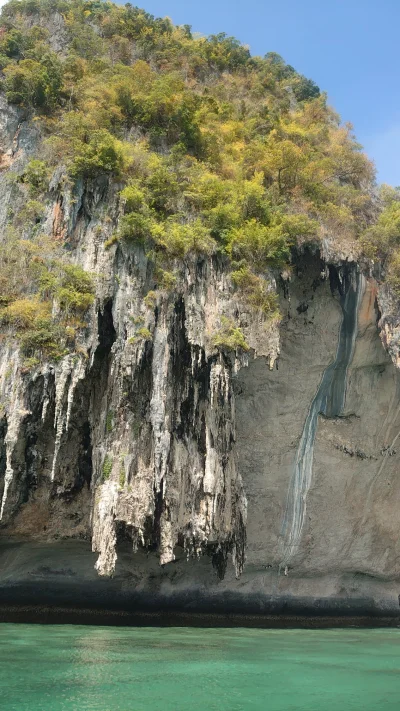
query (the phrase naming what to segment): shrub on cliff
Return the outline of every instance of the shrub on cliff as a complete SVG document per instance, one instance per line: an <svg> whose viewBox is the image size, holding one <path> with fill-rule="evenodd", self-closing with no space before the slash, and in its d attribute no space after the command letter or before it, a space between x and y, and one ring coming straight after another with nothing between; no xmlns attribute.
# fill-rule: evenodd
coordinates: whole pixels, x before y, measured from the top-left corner
<svg viewBox="0 0 400 711"><path fill-rule="evenodd" d="M251 309L260 310L270 317L277 316L279 312L278 307L278 299L277 294L269 289L266 279L253 273L248 266L244 266L232 272L231 276L234 284L237 288L244 301L250 305Z"/></svg>
<svg viewBox="0 0 400 711"><path fill-rule="evenodd" d="M249 350L249 346L246 341L242 330L231 320L225 317L221 317L221 327L217 332L213 334L211 341L213 346L222 350L233 351L240 350L247 351Z"/></svg>
<svg viewBox="0 0 400 711"><path fill-rule="evenodd" d="M117 177L129 163L129 149L125 150L124 144L105 128L97 129L94 123L87 117L72 113L67 113L60 123L58 133L47 140L47 146L53 161L57 160L65 162L70 174L74 178L82 177L87 178L92 178L102 173L112 173Z"/></svg>
<svg viewBox="0 0 400 711"><path fill-rule="evenodd" d="M80 267L76 265L67 264L65 265L60 265L60 275L54 293L57 300L64 312L69 313L85 313L94 300L94 288L92 279L90 275Z"/></svg>
<svg viewBox="0 0 400 711"><path fill-rule="evenodd" d="M7 240L0 245L0 320L3 325L12 328L20 342L24 354L29 357L38 356L56 359L75 346L75 338L85 326L84 316L94 300L94 286L92 277L80 267L67 262L60 247L49 238L40 236L31 240L20 240L14 233L10 233Z"/></svg>
<svg viewBox="0 0 400 711"><path fill-rule="evenodd" d="M362 243L364 251L369 258L387 259L396 249L400 247L400 190L385 185L381 187L380 193L381 211L375 224L366 230L362 236Z"/></svg>
<svg viewBox="0 0 400 711"><path fill-rule="evenodd" d="M30 160L25 169L22 177L22 181L29 186L29 192L33 197L47 190L48 184L48 170L45 162L37 159Z"/></svg>
<svg viewBox="0 0 400 711"><path fill-rule="evenodd" d="M275 225L270 227L263 225L252 219L244 223L240 228L236 228L231 231L228 236L228 251L234 258L239 259L243 258L251 264L264 269L268 264L278 266L284 264L289 258L289 245L281 225Z"/></svg>
<svg viewBox="0 0 400 711"><path fill-rule="evenodd" d="M215 244L210 236L209 231L200 220L196 220L190 223L179 223L172 220L163 223L154 224L151 230L151 235L157 247L167 253L170 257L183 258L187 254L191 252L196 253L210 254L214 251Z"/></svg>
<svg viewBox="0 0 400 711"><path fill-rule="evenodd" d="M23 59L17 63L10 62L3 70L5 76L4 87L8 101L29 109L33 108L46 112L50 112L60 103L62 84L62 72L61 63L56 54L46 49L40 59L32 58ZM36 53L32 51L30 54L35 57ZM41 49L37 47L38 55Z"/></svg>
<svg viewBox="0 0 400 711"><path fill-rule="evenodd" d="M395 252L391 257L387 266L387 274L386 279L395 295L400 299L400 252Z"/></svg>
<svg viewBox="0 0 400 711"><path fill-rule="evenodd" d="M43 302L35 298L22 298L14 301L1 311L1 315L3 323L14 324L17 328L24 329L29 328L33 323L37 322L41 323L45 321L49 321L51 314L51 304L47 302Z"/></svg>
<svg viewBox="0 0 400 711"><path fill-rule="evenodd" d="M61 342L62 330L53 323L51 316L51 304L34 297L17 299L0 311L0 319L3 324L13 326L21 346L22 353L28 357L39 355L50 359L60 357L65 352Z"/></svg>

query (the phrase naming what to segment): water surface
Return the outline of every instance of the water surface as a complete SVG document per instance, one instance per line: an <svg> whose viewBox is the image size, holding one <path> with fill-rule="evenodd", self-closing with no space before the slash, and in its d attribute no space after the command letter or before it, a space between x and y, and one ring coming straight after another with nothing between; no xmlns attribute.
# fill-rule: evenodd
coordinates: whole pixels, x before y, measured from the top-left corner
<svg viewBox="0 0 400 711"><path fill-rule="evenodd" d="M400 711L400 630L288 630L149 628L0 624L0 707L2 711L354 711Z"/></svg>

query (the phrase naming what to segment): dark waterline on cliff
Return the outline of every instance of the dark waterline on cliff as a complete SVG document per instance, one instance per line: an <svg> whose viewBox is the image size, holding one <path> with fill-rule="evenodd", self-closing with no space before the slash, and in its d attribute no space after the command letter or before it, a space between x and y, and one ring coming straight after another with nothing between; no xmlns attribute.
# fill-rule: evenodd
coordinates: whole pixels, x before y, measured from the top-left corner
<svg viewBox="0 0 400 711"><path fill-rule="evenodd" d="M398 711L400 668L400 630L332 630L326 631L169 628L113 628L107 627L22 625L0 624L0 662L1 708L5 711L143 711L282 711Z"/></svg>

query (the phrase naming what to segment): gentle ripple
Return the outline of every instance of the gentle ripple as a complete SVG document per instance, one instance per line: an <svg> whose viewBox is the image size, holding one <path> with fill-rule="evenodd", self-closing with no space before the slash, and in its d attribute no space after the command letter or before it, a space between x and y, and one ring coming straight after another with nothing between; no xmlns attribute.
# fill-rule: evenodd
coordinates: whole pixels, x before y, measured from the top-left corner
<svg viewBox="0 0 400 711"><path fill-rule="evenodd" d="M0 624L0 711L400 711L400 630L262 630L240 629L148 628Z"/></svg>

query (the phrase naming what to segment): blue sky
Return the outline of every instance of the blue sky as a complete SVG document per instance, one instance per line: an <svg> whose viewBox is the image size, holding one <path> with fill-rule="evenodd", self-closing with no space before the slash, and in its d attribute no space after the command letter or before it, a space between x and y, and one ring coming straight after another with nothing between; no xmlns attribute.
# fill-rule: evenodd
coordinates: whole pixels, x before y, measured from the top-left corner
<svg viewBox="0 0 400 711"><path fill-rule="evenodd" d="M235 36L250 47L252 54L264 55L267 51L276 51L300 72L311 78L328 94L330 102L340 114L343 120L352 122L358 139L364 146L369 156L375 160L380 181L400 186L400 0L132 0L132 4L137 4L156 16L168 16L177 24L191 24L193 30L205 34L224 32Z"/></svg>

